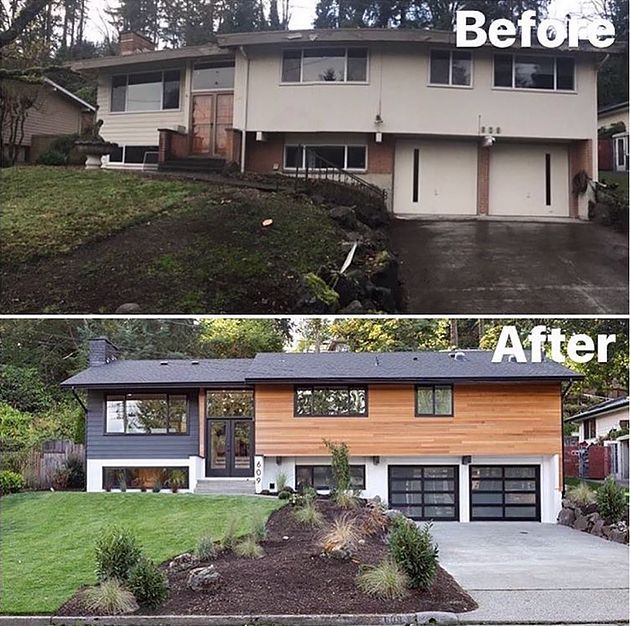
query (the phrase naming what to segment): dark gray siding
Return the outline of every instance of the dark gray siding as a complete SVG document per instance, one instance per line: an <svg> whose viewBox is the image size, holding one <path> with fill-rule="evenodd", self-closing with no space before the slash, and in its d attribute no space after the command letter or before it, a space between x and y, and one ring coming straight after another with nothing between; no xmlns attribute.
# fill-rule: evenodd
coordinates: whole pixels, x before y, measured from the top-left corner
<svg viewBox="0 0 630 626"><path fill-rule="evenodd" d="M105 392L99 391L88 391L87 440L87 459L150 458L179 459L198 454L199 450L198 440L199 436L198 395L196 390L186 391L189 398L189 434L182 435L105 435Z"/></svg>

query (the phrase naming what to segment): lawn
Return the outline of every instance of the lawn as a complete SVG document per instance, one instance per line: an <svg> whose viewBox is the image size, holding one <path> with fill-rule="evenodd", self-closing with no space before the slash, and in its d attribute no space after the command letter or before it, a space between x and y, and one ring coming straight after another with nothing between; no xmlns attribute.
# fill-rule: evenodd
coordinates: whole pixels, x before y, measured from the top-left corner
<svg viewBox="0 0 630 626"><path fill-rule="evenodd" d="M0 499L0 550L1 574L0 614L51 614L82 585L94 582L93 546L100 530L113 522L133 530L149 556L159 562L193 548L198 537L208 534L218 538L228 519L233 516L238 517L243 534L248 531L251 515L268 514L280 506L280 501L246 496L197 496L189 494L168 494L33 493L7 496Z"/></svg>
<svg viewBox="0 0 630 626"><path fill-rule="evenodd" d="M609 183L611 182L619 185L619 191L627 202L629 198L629 179L628 172L619 172L599 171L599 180L603 183Z"/></svg>

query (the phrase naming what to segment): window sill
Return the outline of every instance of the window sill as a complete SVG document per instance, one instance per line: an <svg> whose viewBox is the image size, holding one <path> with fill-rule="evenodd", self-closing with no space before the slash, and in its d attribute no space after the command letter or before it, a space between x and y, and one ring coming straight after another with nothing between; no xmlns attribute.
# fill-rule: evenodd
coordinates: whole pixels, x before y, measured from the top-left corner
<svg viewBox="0 0 630 626"><path fill-rule="evenodd" d="M369 170L365 169L358 169L346 168L340 167L340 169L349 173L354 174L367 174ZM309 168L307 172L317 174L322 174L326 172L326 169L313 168ZM283 167L283 173L290 174L295 174L296 170L294 167ZM301 168L297 171L302 174L306 173L306 169Z"/></svg>
<svg viewBox="0 0 630 626"><path fill-rule="evenodd" d="M460 89L469 90L474 89L474 85L458 85L442 84L428 83L425 85L429 88L439 88L456 89Z"/></svg>
<svg viewBox="0 0 630 626"><path fill-rule="evenodd" d="M370 81L363 82L365 81L311 81L309 82L282 82L278 83L278 86L283 87L308 86L333 85L340 86L370 86Z"/></svg>
<svg viewBox="0 0 630 626"><path fill-rule="evenodd" d="M175 109L146 110L148 111L108 111L107 114L112 115L129 115L142 114L140 115L149 114L177 113L182 113L182 107Z"/></svg>
<svg viewBox="0 0 630 626"><path fill-rule="evenodd" d="M493 91L512 92L537 93L551 94L578 95L578 92L575 90L562 90L552 89L528 88L506 87L500 87L494 86L491 88Z"/></svg>

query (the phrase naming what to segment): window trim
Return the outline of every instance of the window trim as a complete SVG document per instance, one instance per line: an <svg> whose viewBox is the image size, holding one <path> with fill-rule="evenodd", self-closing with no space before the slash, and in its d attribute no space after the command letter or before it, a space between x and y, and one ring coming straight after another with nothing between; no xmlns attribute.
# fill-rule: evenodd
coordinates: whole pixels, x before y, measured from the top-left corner
<svg viewBox="0 0 630 626"><path fill-rule="evenodd" d="M182 112L182 100L183 82L182 78L185 77L186 70L179 67L152 71L148 70L122 73L114 73L109 76L109 114L113 115L128 114L165 113L178 112ZM149 73L160 73L162 77L161 82L162 87L160 91L160 108L153 110L138 110L130 111L127 109L128 91L128 82L129 76ZM179 92L178 107L174 108L164 109L164 74L171 71L179 71ZM122 76L126 76L125 110L121 111L115 111L112 109L113 99L113 79Z"/></svg>
<svg viewBox="0 0 630 626"><path fill-rule="evenodd" d="M122 156L122 160L119 161L111 160L111 155L107 155L107 163L118 165L122 165L128 167L140 167L144 166L144 162L126 162L126 150L128 147L131 148L140 147L137 145L131 144L119 145L120 150L121 149ZM145 150L145 157L147 153L159 153L159 146L141 146L146 147L155 148L155 150Z"/></svg>
<svg viewBox="0 0 630 626"><path fill-rule="evenodd" d="M443 418L454 417L454 384L420 384L415 384L414 391L414 409L415 417ZM436 388L449 388L451 395L451 409L450 413L435 413L436 408L435 393ZM428 388L432 389L433 401L433 413L420 413L418 410L418 390L421 388Z"/></svg>
<svg viewBox="0 0 630 626"><path fill-rule="evenodd" d="M190 490L190 470L189 466L175 465L131 465L127 466L109 465L103 465L101 468L101 479L102 477L101 489L106 491L106 470L111 470L117 472L124 471L125 473L129 470L142 469L180 470L185 472L186 476L186 485L178 488L182 490ZM136 492L135 491L141 492L141 488L134 487L128 488L127 486L126 491ZM168 486L162 484L161 491L169 490ZM120 487L111 487L112 491L119 491ZM125 480L128 478L125 475Z"/></svg>
<svg viewBox="0 0 630 626"><path fill-rule="evenodd" d="M295 172L296 168L287 166L286 159L288 148L297 148L304 147L308 149L315 149L318 147L344 147L344 165L343 169L348 172L365 173L369 172L368 152L369 152L367 143L336 143L308 144L288 143L284 145L282 169L286 172ZM364 148L365 152L365 168L351 168L347 167L348 161L348 148ZM298 170L300 173L306 171L306 150L302 151L302 162ZM322 168L315 168L309 167L309 171L322 171Z"/></svg>
<svg viewBox="0 0 630 626"><path fill-rule="evenodd" d="M430 48L428 56L427 87L466 89L474 89L474 56L472 53L465 50L446 48ZM453 56L453 52L467 52L470 56L470 64L471 69L470 74L470 84L466 85L452 84L452 71L453 67L452 62ZM449 52L449 80L448 84L436 83L432 82L431 70L432 54L434 52Z"/></svg>
<svg viewBox="0 0 630 626"><path fill-rule="evenodd" d="M229 65L229 62L221 62L217 61L216 63L208 62L201 62L193 63L191 67L190 92L191 94L218 93L233 93L235 89L235 79L232 87L222 87L212 88L194 89L194 73L197 65L216 65L217 68L224 68L231 67L234 71L234 80L236 76L236 68L234 64Z"/></svg>
<svg viewBox="0 0 630 626"><path fill-rule="evenodd" d="M596 418L588 418L584 420L584 425L583 432L584 440L597 439L597 422Z"/></svg>
<svg viewBox="0 0 630 626"><path fill-rule="evenodd" d="M314 46L308 46L300 48L285 48L281 51L280 60L280 67L279 86L286 86L309 85L369 85L370 81L370 51L368 47L362 46L336 46L331 42L330 48L343 48L345 51L344 81L303 81L304 70L304 50L317 50L318 48ZM347 80L348 72L348 50L366 50L366 81L351 81ZM283 81L284 52L300 50L300 80L295 82Z"/></svg>
<svg viewBox="0 0 630 626"><path fill-rule="evenodd" d="M160 391L143 390L135 392L124 391L119 393L113 392L104 393L103 408L103 418L104 422L103 429L103 435L107 437L116 437L120 436L129 437L155 437L166 436L171 437L190 436L191 400L189 393L180 391ZM132 433L126 432L109 432L107 429L107 408L108 398L112 396L124 396L125 416L127 412L126 405L128 395L136 395L149 394L151 393L167 395L167 422L166 426L167 432L163 433L139 432ZM170 416L170 396L185 396L186 400L186 430L181 432L169 432Z"/></svg>
<svg viewBox="0 0 630 626"><path fill-rule="evenodd" d="M314 484L314 472L315 468L332 468L332 465L316 463L317 464L296 464L294 467L294 485L297 490L297 479L298 471L302 469L309 469L311 476L311 483L314 489L318 489ZM351 488L362 491L366 490L366 464L358 464L350 463L350 468L361 468L362 474L362 481L360 486ZM331 489L330 485L327 489ZM323 491L325 489L319 489Z"/></svg>
<svg viewBox="0 0 630 626"><path fill-rule="evenodd" d="M569 56L573 61L573 89L558 89L557 86L557 55L552 56L554 63L554 89L516 87L516 64L515 60L516 56L527 58L545 56L540 54L524 53L496 52L493 54L492 67L492 89L502 91L513 91L531 93L555 93L577 95L578 91L577 86L577 64L575 58ZM496 73L495 67L497 56L508 56L512 58L512 87L499 86L495 85Z"/></svg>
<svg viewBox="0 0 630 626"><path fill-rule="evenodd" d="M369 395L368 386L364 385L327 385L305 384L294 385L293 394L293 408L294 418L304 419L323 418L329 419L366 418L369 416ZM302 415L298 414L297 408L298 404L298 391L302 389L309 389L312 391L315 389L346 389L349 391L352 389L360 389L365 391L365 413L330 414L322 414Z"/></svg>

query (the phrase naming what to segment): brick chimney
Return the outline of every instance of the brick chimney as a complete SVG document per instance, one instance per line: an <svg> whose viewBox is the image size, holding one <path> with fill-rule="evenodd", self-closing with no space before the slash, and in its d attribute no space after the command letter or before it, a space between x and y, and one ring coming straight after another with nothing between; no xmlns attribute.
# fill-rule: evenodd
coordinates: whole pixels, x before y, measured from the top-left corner
<svg viewBox="0 0 630 626"><path fill-rule="evenodd" d="M123 56L154 50L156 45L150 39L139 33L132 31L125 31L120 34L119 45L119 54Z"/></svg>
<svg viewBox="0 0 630 626"><path fill-rule="evenodd" d="M90 367L101 366L117 359L118 353L118 348L106 337L98 337L89 341L89 356L88 361Z"/></svg>

